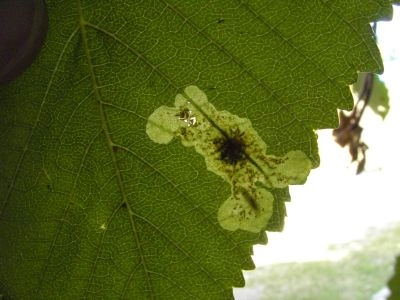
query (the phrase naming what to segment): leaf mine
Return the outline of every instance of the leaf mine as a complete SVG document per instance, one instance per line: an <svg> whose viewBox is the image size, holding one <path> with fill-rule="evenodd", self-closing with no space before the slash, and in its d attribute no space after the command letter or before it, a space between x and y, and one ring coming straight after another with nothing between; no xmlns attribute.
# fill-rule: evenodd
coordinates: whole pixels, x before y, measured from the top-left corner
<svg viewBox="0 0 400 300"><path fill-rule="evenodd" d="M219 111L209 102L205 93L196 86L187 86L182 94L178 94L175 98L174 107L160 106L149 116L145 131L152 141L161 144L167 144L175 138L179 138L185 147L194 147L196 151L204 157L207 169L221 177L231 185L231 194L220 207L218 211L218 221L224 229L234 231L239 229L254 232L259 232L264 230L272 214L274 198L269 189L286 187L290 184L304 184L312 166L311 160L300 150L290 151L281 157L266 154L268 147L252 126L251 121L246 118L242 118L227 111Z"/></svg>

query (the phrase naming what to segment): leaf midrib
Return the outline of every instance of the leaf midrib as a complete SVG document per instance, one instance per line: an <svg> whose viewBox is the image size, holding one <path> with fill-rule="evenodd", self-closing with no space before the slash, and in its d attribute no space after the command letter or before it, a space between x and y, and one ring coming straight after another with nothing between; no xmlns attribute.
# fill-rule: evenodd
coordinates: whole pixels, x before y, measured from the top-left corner
<svg viewBox="0 0 400 300"><path fill-rule="evenodd" d="M175 185L149 163L144 161L136 154L131 150L121 145L115 144L112 139L110 132L108 119L104 107L109 104L103 101L99 91L99 87L93 65L91 55L89 50L86 27L94 27L83 18L82 7L79 5L79 14L80 28L86 57L89 67L91 81L95 97L98 103L102 126L106 139L108 148L116 174L117 183L122 196L122 200L112 214L107 222L111 221L116 213L120 208L122 204L125 204L127 209L135 242L139 248L140 262L132 267L132 275L138 265L142 265L145 274L148 287L151 292L153 290L149 274L154 274L147 266L144 255L134 216L149 224L156 230L181 252L186 256L192 258L192 262L196 264L214 283L221 284L215 281L214 277L196 260L192 256L179 246L155 225L148 220L135 213L128 201L126 190L123 182L122 177L115 153L114 149L117 148L123 149L145 163L156 171L176 189ZM154 69L159 69L154 66L138 52L133 52ZM98 255L93 263L92 272L88 286L93 279ZM123 296L129 285L130 277L128 277L121 294ZM170 85L176 87L168 77L164 76ZM187 294L193 296L189 291L179 286ZM103 242L106 232L104 230L100 243ZM150 299L154 298L155 293L150 293ZM105 32L100 27L96 27L97 30ZM85 297L90 289L86 288ZM116 36L112 36L115 40L119 40ZM98 246L99 252L102 247ZM223 229L218 227L219 231ZM222 284L221 288L225 288ZM125 46L124 42L120 41ZM233 240L229 239L230 243ZM180 194L182 193L177 189Z"/></svg>
<svg viewBox="0 0 400 300"><path fill-rule="evenodd" d="M133 211L127 199L127 194L124 186L120 169L113 149L115 145L111 137L106 113L105 112L104 107L100 93L97 78L94 69L88 43L86 27L86 22L83 16L81 1L78 0L79 23L86 59L88 63L90 76L93 90L99 109L101 124L106 140L106 142L115 172L117 183L122 196L122 200L112 214L109 221L112 219L116 212L121 206L123 204L125 204L129 212ZM143 253L142 244L138 232L136 224L131 214L129 214L131 227L133 235L140 257L140 263L144 269L144 271L146 278L147 287L149 291L153 291L153 289L149 275L147 264ZM91 276L90 274L84 297L86 298L89 290L89 287L93 279L101 246L99 244L96 257L92 265ZM100 244L102 244L105 238L106 230L102 233ZM153 298L153 293L149 293L152 300Z"/></svg>

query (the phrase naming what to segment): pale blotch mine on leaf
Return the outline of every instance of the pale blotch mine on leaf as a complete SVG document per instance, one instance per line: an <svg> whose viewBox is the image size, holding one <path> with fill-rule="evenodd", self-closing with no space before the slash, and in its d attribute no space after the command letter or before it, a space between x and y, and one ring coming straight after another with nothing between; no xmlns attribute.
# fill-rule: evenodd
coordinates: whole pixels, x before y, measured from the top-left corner
<svg viewBox="0 0 400 300"><path fill-rule="evenodd" d="M170 117L173 116L177 113L177 110L173 108L165 106L161 106L154 111L150 116L147 123L146 128L146 132L152 141L162 144L168 144L173 139L181 125L181 122L176 117Z"/></svg>
<svg viewBox="0 0 400 300"><path fill-rule="evenodd" d="M184 94L177 94L174 107L161 106L150 115L146 127L146 132L152 141L162 144L167 144L175 137L179 138L185 147L194 147L197 152L203 156L208 170L222 177L231 187L231 194L220 207L218 213L218 221L224 229L232 231L240 229L252 232L259 232L265 229L273 211L273 204L274 198L269 189L284 188L291 184L301 184L305 182L312 166L311 162L302 151L289 151L285 156L279 157L266 154L266 144L253 128L249 119L241 118L226 111L219 111L209 102L205 93L196 86L189 86L184 89Z"/></svg>

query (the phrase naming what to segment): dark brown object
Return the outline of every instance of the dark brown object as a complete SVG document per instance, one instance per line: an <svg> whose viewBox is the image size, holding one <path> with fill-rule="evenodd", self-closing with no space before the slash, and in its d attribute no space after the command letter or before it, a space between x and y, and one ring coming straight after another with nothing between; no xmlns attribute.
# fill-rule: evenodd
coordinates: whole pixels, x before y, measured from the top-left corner
<svg viewBox="0 0 400 300"><path fill-rule="evenodd" d="M26 69L30 66L38 54L44 42L48 27L48 16L46 6L43 0L0 0L0 85L4 85L17 77Z"/></svg>
<svg viewBox="0 0 400 300"><path fill-rule="evenodd" d="M372 73L368 73L365 78L362 90L358 97L358 100L350 114L346 114L344 111L340 111L339 116L340 123L339 127L333 130L333 135L335 138L337 143L342 147L349 146L349 151L353 161L358 161L357 174L359 174L364 171L366 160L366 153L368 146L362 141L361 137L363 129L359 124L362 116L369 101L372 93L374 75Z"/></svg>
<svg viewBox="0 0 400 300"><path fill-rule="evenodd" d="M232 136L230 136L225 133L223 137L214 140L214 144L217 145L217 149L220 154L220 159L225 162L234 165L246 157L245 148L245 144L242 138L243 134L235 130L232 132Z"/></svg>

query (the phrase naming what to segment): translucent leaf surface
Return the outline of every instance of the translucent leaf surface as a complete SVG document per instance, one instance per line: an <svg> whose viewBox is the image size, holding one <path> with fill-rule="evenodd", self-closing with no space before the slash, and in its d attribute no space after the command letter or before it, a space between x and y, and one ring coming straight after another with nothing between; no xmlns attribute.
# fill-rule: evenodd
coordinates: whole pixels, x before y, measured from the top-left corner
<svg viewBox="0 0 400 300"><path fill-rule="evenodd" d="M191 85L199 86L216 108L250 120L254 129L265 142L268 155L282 156L291 151L303 151L316 167L319 159L313 129L337 126L337 109L351 109L352 99L348 85L356 80L358 71L383 72L382 63L368 22L391 17L391 1L242 1L82 1L48 1L49 19L48 38L39 58L18 80L0 89L0 293L11 298L93 298L228 299L232 297L232 286L244 286L241 270L254 268L251 257L253 243L266 243L266 234L224 230L217 221L218 209L230 194L229 184L207 169L202 156L173 139L169 145L155 144L146 134L146 121L157 107L171 104L175 96ZM287 188L270 190L274 197L274 212L267 227L271 230L283 229L284 201L290 199Z"/></svg>

